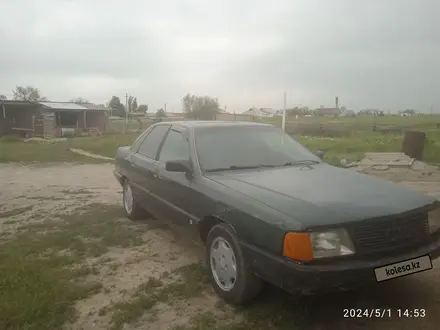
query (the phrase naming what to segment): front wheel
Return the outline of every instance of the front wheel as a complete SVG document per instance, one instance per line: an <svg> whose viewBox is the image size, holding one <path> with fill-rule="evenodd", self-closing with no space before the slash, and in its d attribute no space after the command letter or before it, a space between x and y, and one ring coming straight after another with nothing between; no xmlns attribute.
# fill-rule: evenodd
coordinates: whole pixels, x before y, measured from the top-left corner
<svg viewBox="0 0 440 330"><path fill-rule="evenodd" d="M135 198L132 191L131 186L128 180L124 180L123 191L123 204L125 213L128 218L134 220L139 220L143 218L145 216L146 212L140 207Z"/></svg>
<svg viewBox="0 0 440 330"><path fill-rule="evenodd" d="M247 265L235 234L232 228L224 222L213 227L209 232L206 243L206 256L209 273L214 289L218 295L228 303L235 305L242 305L251 301L261 290L261 281L252 271Z"/></svg>

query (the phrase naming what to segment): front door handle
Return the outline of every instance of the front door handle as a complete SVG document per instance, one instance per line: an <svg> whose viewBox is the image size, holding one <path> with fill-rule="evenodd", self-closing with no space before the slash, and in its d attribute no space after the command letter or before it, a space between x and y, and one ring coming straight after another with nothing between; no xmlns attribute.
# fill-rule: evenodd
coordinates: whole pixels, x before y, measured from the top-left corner
<svg viewBox="0 0 440 330"><path fill-rule="evenodd" d="M162 176L160 175L160 171L156 170L157 171L153 171L153 178L157 179L161 179Z"/></svg>

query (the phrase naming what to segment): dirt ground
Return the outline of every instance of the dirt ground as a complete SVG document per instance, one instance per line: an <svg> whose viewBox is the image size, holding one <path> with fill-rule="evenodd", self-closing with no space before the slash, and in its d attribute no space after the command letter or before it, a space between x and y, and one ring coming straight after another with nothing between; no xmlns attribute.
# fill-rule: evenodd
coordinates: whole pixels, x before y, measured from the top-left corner
<svg viewBox="0 0 440 330"><path fill-rule="evenodd" d="M140 315L135 322L120 326L126 329L172 329L179 326L183 329L204 329L195 327L193 320L201 315L218 315L222 313L235 317L252 318L247 324L257 324L255 320L268 324L278 324L275 319L279 313L284 318L288 312L295 316L289 323L273 329L298 329L306 327L310 329L359 329L363 328L384 329L438 329L440 324L440 261L434 261L434 270L392 281L362 291L302 299L292 297L274 288L266 288L259 301L251 308L254 314L222 306L209 287L200 294L172 304L164 302L155 305L154 310ZM0 232L4 235L12 235L26 226L45 221L54 214L75 214L88 205L99 203L103 205L121 205L121 188L113 176L111 164L83 165L20 166L21 165L0 165L0 214ZM99 257L86 259L86 263L93 265L95 271L90 277L102 283L102 290L76 303L77 318L66 327L72 329L109 329L112 323L112 306L131 300L135 291L150 279L159 279L181 267L198 263L202 256L201 248L167 228L159 226L151 228L141 223L135 223L142 231L142 244L126 247L112 247ZM440 175L412 178L407 175L394 175L379 172L377 174L440 198ZM394 317L372 318L344 318L343 309L363 308L390 309ZM397 309L425 309L425 316L421 318L397 316ZM267 323L264 318L271 318L271 323ZM120 219L126 223L130 220ZM239 329L249 329L243 326Z"/></svg>

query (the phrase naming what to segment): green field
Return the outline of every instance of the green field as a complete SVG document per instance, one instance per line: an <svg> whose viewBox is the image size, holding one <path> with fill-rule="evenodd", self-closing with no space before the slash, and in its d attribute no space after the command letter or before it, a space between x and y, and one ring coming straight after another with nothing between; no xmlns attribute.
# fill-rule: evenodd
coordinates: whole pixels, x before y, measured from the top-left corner
<svg viewBox="0 0 440 330"><path fill-rule="evenodd" d="M357 159L361 157L364 152L397 152L401 151L404 129L425 131L427 135L424 153L424 160L430 163L440 164L440 126L440 115L424 115L411 117L393 116L380 116L336 117L314 117L288 118L286 125L286 132L296 137L311 149L319 149L327 152L324 160L332 164L339 164L341 158ZM70 139L64 142L50 144L22 142L18 140L4 138L0 139L0 162L22 161L27 162L37 161L42 162L102 162L102 160L92 159L70 153L69 148L79 148L90 152L109 157L114 157L116 150L119 146L130 145L139 133L126 134L112 134L101 137L89 137ZM281 127L281 117L267 118L263 121ZM373 132L373 126L377 128Z"/></svg>

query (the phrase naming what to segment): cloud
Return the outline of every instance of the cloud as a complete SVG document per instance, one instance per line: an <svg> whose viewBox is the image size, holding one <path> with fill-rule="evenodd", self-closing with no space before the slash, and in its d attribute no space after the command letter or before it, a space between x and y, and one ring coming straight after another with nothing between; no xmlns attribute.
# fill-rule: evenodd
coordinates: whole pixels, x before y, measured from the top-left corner
<svg viewBox="0 0 440 330"><path fill-rule="evenodd" d="M216 96L229 109L241 112L252 106L263 107L282 107L282 92L287 89L289 104L303 104L311 106L332 105L337 94L342 103L350 108L375 107L396 110L409 107L425 110L431 102L440 109L440 97L436 89L440 82L440 27L436 16L440 9L440 2L435 0L413 1L409 0L371 1L364 2L344 0L278 0L270 3L261 0L225 1L219 2L196 0L164 0L160 2L133 0L126 2L111 0L74 0L66 1L6 0L1 2L0 36L2 41L0 56L0 93L10 94L15 85L34 85L52 100L65 100L80 96L102 104L114 94L122 97L127 93L134 95L153 109L161 107L165 101L176 111L181 108L181 97L187 93Z"/></svg>

